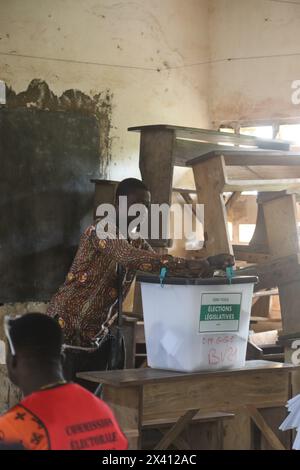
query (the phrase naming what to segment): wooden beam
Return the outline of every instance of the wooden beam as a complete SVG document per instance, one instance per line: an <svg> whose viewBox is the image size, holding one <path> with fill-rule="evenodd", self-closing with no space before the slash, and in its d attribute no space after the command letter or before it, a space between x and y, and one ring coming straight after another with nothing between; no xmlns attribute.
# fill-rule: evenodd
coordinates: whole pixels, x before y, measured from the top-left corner
<svg viewBox="0 0 300 470"><path fill-rule="evenodd" d="M246 409L249 415L253 421L260 430L261 432L273 449L278 450L286 450L286 449L274 432L269 426L266 422L261 414L257 409L256 407L252 405L247 405Z"/></svg>
<svg viewBox="0 0 300 470"><path fill-rule="evenodd" d="M217 157L208 161L202 163L196 164L193 168L196 188L198 196L198 203L204 204L204 221L205 243L205 249L209 256L218 253L233 253L228 231L227 217L223 195L225 180L225 169L223 157Z"/></svg>
<svg viewBox="0 0 300 470"><path fill-rule="evenodd" d="M195 410L190 410L186 412L183 416L181 416L178 420L171 428L163 437L157 445L155 446L155 450L166 450L171 444L180 434L184 429L191 421L196 414L197 414L199 410L197 409L193 409Z"/></svg>
<svg viewBox="0 0 300 470"><path fill-rule="evenodd" d="M259 252L248 250L243 250L244 246L240 245L233 245L234 255L236 260L245 261L250 264L263 263L269 260L271 256L267 253Z"/></svg>
<svg viewBox="0 0 300 470"><path fill-rule="evenodd" d="M173 173L174 168L173 153L175 141L174 131L166 129L159 131L153 131L149 130L141 132L140 145L140 155L139 164L142 178L151 193L152 204L162 204L164 203L171 204ZM162 233L159 233L159 240L155 240L157 246L168 246L169 241L162 238ZM150 245L152 243L150 238ZM151 227L151 219L150 224Z"/></svg>
<svg viewBox="0 0 300 470"><path fill-rule="evenodd" d="M113 409L116 418L120 426L128 440L130 450L139 449L141 442L142 412L143 400L141 387L127 387L122 390L122 394L118 393L118 389L108 386L104 384L103 389L103 398L108 405Z"/></svg>
<svg viewBox="0 0 300 470"><path fill-rule="evenodd" d="M238 271L240 275L255 275L259 277L259 281L255 288L256 291L288 284L292 282L296 282L300 281L300 258L299 254L295 254L295 255L282 258L276 259L254 266L243 268Z"/></svg>
<svg viewBox="0 0 300 470"><path fill-rule="evenodd" d="M228 199L225 204L226 205L226 209L227 211L231 209L234 204L239 198L242 192L240 191L235 191L237 192L233 192Z"/></svg>
<svg viewBox="0 0 300 470"><path fill-rule="evenodd" d="M221 142L239 145L247 145L261 148L288 151L290 147L290 143L287 141L268 139L264 139L253 136L244 135L242 134L222 132L214 130L203 129L169 125L163 124L157 125L139 126L128 128L128 131L140 132L142 133L149 130L153 131L166 130L166 129L174 131L177 139L186 139L217 144Z"/></svg>
<svg viewBox="0 0 300 470"><path fill-rule="evenodd" d="M274 257L278 257L280 253L281 257L292 255L299 252L300 252L297 215L296 201L295 194L285 195L279 198L272 200L263 203L263 208L265 224L267 235L270 254Z"/></svg>

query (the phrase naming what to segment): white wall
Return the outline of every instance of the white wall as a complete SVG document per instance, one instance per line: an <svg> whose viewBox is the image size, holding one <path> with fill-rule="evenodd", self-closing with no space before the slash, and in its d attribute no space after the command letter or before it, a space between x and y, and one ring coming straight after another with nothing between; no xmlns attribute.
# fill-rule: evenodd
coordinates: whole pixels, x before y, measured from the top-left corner
<svg viewBox="0 0 300 470"><path fill-rule="evenodd" d="M216 127L223 121L261 121L273 119L287 119L300 117L300 107L291 102L291 82L300 78L300 55L283 57L282 54L300 53L300 5L267 0L66 0L0 0L0 77L19 92L25 89L33 78L43 78L57 95L68 89L75 88L92 95L108 89L113 94L112 137L112 162L108 177L115 179L138 174L138 135L128 134L127 126L157 123L165 123L201 127ZM119 68L83 63L90 62L158 68L162 71ZM220 62L176 69L166 67L202 62L209 60ZM226 59L275 55L277 57L227 61ZM22 58L13 54L30 56ZM12 54L6 57L1 52Z"/></svg>
<svg viewBox="0 0 300 470"><path fill-rule="evenodd" d="M262 58L221 62L210 65L210 111L214 128L222 121L239 120L263 120L300 117L300 105L296 106L291 103L291 84L293 80L300 79L300 5L269 0L210 0L210 52L211 60L251 56L278 56L271 58ZM279 57L280 55L298 53L298 56Z"/></svg>
<svg viewBox="0 0 300 470"><path fill-rule="evenodd" d="M197 61L201 57L208 57L208 4L206 0L47 0L0 0L0 52L38 57L0 56L0 79L4 80L18 92L23 91L33 78L40 78L46 81L54 93L60 94L67 89L75 88L92 95L108 89L113 95L112 130L112 162L108 177L115 179L139 175L138 163L139 137L127 132L127 127L137 125L163 123L201 127L206 127L209 121L207 107L207 80L208 66L199 68L188 68L168 70L168 66L176 66ZM143 70L93 65L82 62L93 62L155 68L161 68L161 73L154 70ZM68 62L69 58L80 63ZM46 57L60 60L45 60Z"/></svg>

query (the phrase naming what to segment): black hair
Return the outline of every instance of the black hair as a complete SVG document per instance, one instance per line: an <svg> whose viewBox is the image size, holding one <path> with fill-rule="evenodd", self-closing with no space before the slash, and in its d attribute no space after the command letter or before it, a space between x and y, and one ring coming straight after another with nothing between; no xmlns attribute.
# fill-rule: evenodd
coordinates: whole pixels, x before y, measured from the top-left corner
<svg viewBox="0 0 300 470"><path fill-rule="evenodd" d="M17 354L23 355L29 358L37 360L39 362L55 360L59 359L60 357L63 341L63 336L62 331L58 323L53 319L45 314L39 313L28 313L16 319L11 319L9 323L11 340Z"/></svg>
<svg viewBox="0 0 300 470"><path fill-rule="evenodd" d="M116 199L120 196L128 196L128 195L136 190L140 190L149 191L147 187L142 181L135 178L129 178L122 180L118 185L116 189Z"/></svg>

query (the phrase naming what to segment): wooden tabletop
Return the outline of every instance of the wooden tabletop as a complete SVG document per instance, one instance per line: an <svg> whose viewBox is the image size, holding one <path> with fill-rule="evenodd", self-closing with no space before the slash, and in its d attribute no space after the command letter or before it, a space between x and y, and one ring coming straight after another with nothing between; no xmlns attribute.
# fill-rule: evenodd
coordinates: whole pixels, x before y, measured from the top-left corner
<svg viewBox="0 0 300 470"><path fill-rule="evenodd" d="M245 145L256 146L262 148L274 149L287 151L290 147L290 143L291 142L271 139L264 139L259 137L218 131L214 130L179 126L164 124L159 124L155 125L150 125L130 127L129 126L128 131L138 132L147 131L161 131L166 130L173 131L177 139L187 139L218 143L220 142L229 143L233 143L241 145Z"/></svg>
<svg viewBox="0 0 300 470"><path fill-rule="evenodd" d="M202 379L220 376L234 376L247 373L247 374L256 373L259 371L266 373L274 372L276 370L279 372L286 373L300 368L291 364L259 360L247 361L244 368L208 372L204 371L191 373L187 373L158 369L145 368L137 369L132 369L112 371L99 371L83 372L77 373L77 377L88 381L110 385L117 387L124 387L154 383L169 381L175 381L198 377Z"/></svg>

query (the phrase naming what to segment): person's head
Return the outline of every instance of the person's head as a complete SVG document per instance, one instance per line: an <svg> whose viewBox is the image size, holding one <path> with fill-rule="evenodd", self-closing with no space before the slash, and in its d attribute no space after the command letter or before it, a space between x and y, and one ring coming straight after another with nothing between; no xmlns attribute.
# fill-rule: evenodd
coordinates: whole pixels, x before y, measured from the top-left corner
<svg viewBox="0 0 300 470"><path fill-rule="evenodd" d="M127 178L120 182L117 186L115 196L115 204L119 213L119 206L120 196L127 196L127 205L128 209L135 204L139 204L144 206L146 210L145 212L145 216L150 206L151 200L151 195L149 190L145 184L142 181L135 178ZM128 216L128 224L136 217L134 216ZM118 215L122 217L122 213Z"/></svg>
<svg viewBox="0 0 300 470"><path fill-rule="evenodd" d="M16 318L9 317L5 317L5 331L7 338L7 355L6 359L9 378L16 385L25 393L25 390L33 387L30 384L46 382L56 376L61 375L61 366L63 337L61 328L57 322L53 319L44 314L38 313L29 313Z"/></svg>

